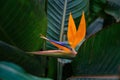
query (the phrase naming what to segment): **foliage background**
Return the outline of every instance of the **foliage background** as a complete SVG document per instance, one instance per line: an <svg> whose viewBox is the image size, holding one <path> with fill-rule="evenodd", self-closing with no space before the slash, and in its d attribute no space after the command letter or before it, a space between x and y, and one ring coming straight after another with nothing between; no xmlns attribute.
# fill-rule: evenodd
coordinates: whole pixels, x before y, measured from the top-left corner
<svg viewBox="0 0 120 80"><path fill-rule="evenodd" d="M45 49L49 50L50 49L55 49L57 48L53 46L47 42L44 44L43 40L38 37L40 33L46 35L48 38L53 39L59 41L60 39L61 30L62 24L64 27L62 37L65 37L64 41L66 39L67 25L69 13L72 12L76 25L80 24L79 23L79 20L81 16L81 12L84 10L85 12L87 24L87 30L86 41L80 46L78 46L79 50L78 49L78 54L72 61L72 63L65 64L63 67L63 80L71 76L74 76L80 78L77 76L88 75L118 75L119 73L119 69L120 59L119 61L120 53L120 39L119 35L120 17L120 1L118 0L35 0L37 1L31 0L1 0L0 3L0 60L1 62L0 65L5 65L11 67L10 64L8 63L13 63L18 65L23 68L26 72L25 73L22 77L27 74L31 74L40 77L48 77L54 79L56 79L57 67L57 58L53 57L49 57L32 55L25 53L31 51L36 51ZM2 71L3 69L3 73L8 74L4 76L0 74L0 78L6 79L5 78L6 76L12 79L12 75L10 76L1 66L0 71ZM20 70L16 70L19 68L14 68L15 65L13 65L12 68L23 74L25 72ZM7 61L5 63L1 61ZM64 19L66 21L63 21L63 17ZM16 76L17 80L18 76ZM32 80L36 79L32 78ZM65 11L65 16L64 14Z"/></svg>

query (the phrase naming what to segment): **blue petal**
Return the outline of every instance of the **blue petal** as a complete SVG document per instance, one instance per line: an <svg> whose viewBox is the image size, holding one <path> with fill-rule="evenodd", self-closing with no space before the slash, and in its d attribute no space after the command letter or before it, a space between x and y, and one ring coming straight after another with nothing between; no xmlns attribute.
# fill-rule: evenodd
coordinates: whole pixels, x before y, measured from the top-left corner
<svg viewBox="0 0 120 80"><path fill-rule="evenodd" d="M71 48L68 42L61 42L53 40L50 40L50 41L60 45L68 48L71 50Z"/></svg>

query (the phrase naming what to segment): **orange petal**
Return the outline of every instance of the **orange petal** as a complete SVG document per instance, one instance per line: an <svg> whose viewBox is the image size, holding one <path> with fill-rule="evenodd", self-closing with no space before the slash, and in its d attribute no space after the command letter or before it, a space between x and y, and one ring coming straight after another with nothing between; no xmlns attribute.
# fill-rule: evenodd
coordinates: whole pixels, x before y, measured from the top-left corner
<svg viewBox="0 0 120 80"><path fill-rule="evenodd" d="M76 28L71 12L70 14L68 24L68 30L67 35L69 44L72 45L73 42L76 34Z"/></svg>
<svg viewBox="0 0 120 80"><path fill-rule="evenodd" d="M84 13L83 11L81 19L78 29L78 30L75 36L74 41L71 47L74 48L83 40L86 34L86 25Z"/></svg>

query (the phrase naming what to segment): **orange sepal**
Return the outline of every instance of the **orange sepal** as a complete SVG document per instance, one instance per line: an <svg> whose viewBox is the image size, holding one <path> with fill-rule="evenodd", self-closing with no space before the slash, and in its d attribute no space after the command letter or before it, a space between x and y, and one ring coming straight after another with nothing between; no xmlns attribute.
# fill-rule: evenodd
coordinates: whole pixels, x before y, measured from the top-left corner
<svg viewBox="0 0 120 80"><path fill-rule="evenodd" d="M86 34L86 25L84 13L83 11L82 15L78 29L78 31L76 33L73 44L70 46L73 48L75 48L84 38ZM72 33L71 32L71 34L72 34Z"/></svg>
<svg viewBox="0 0 120 80"><path fill-rule="evenodd" d="M76 28L71 12L69 17L68 24L68 28L67 35L69 44L72 45L73 42L76 34Z"/></svg>

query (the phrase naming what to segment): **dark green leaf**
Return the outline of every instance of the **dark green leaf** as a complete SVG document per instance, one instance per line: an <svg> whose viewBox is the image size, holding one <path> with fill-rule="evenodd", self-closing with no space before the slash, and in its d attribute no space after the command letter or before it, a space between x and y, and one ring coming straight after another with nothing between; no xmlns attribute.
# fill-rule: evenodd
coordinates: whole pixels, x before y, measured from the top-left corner
<svg viewBox="0 0 120 80"><path fill-rule="evenodd" d="M37 77L27 73L20 67L12 63L8 62L0 62L0 80L51 80L53 79L43 78Z"/></svg>
<svg viewBox="0 0 120 80"><path fill-rule="evenodd" d="M76 51L78 51L78 50L85 40L94 35L101 30L102 30L104 21L104 19L99 17L100 18L98 18L90 24L88 28L87 27L86 35L85 39L81 42L80 42L76 48Z"/></svg>
<svg viewBox="0 0 120 80"><path fill-rule="evenodd" d="M42 45L42 42L39 36L40 33L44 34L46 31L46 24L47 26L46 21L47 21L46 18L44 10L44 2L46 1L40 0L35 0L37 1L31 0L1 0L0 3L0 40L4 41L18 47L23 50L30 51L32 51L40 49L40 45Z"/></svg>
<svg viewBox="0 0 120 80"><path fill-rule="evenodd" d="M7 61L15 63L19 65L25 69L26 71L35 75L42 76L44 76L43 68L44 68L42 63L41 65L42 61L43 60L39 61L38 62L38 58L37 60L36 57L32 55L29 55L26 53L17 48L7 44L1 41L0 42L0 61Z"/></svg>
<svg viewBox="0 0 120 80"><path fill-rule="evenodd" d="M113 75L114 75L119 73L118 68L119 70L120 58L119 60L120 56L120 36L119 38L120 30L120 24L115 24L113 25L107 29L105 29L100 32L94 36L88 39L79 50L77 57L72 61L74 62L72 62L74 75L101 75L99 74L103 75L107 75L105 74L110 75L108 74Z"/></svg>
<svg viewBox="0 0 120 80"><path fill-rule="evenodd" d="M93 22L96 18L100 17L104 18L105 16L104 7L106 6L105 3L106 5L106 0L88 0L90 1L89 8L89 17L87 17L87 23L90 24L92 23L90 22Z"/></svg>
<svg viewBox="0 0 120 80"><path fill-rule="evenodd" d="M114 17L118 23L120 20L120 0L107 0L108 2L106 7L105 10L106 13Z"/></svg>
<svg viewBox="0 0 120 80"><path fill-rule="evenodd" d="M98 13L102 11L104 6L106 2L106 0L90 0L90 8L91 12L95 13L94 14Z"/></svg>

